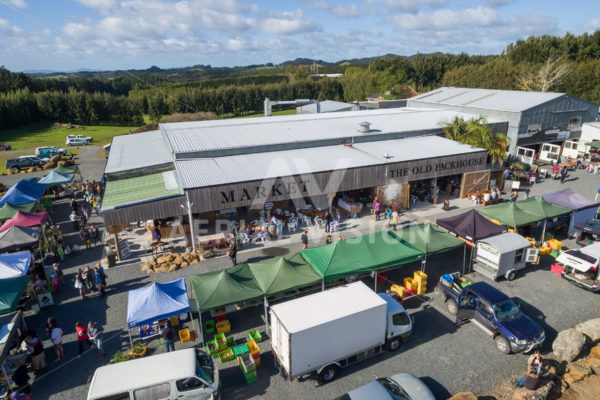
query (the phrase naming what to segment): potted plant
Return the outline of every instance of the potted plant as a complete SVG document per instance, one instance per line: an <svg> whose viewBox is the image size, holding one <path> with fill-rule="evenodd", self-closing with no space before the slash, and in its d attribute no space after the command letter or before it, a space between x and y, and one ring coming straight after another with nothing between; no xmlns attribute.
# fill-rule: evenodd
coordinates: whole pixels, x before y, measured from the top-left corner
<svg viewBox="0 0 600 400"><path fill-rule="evenodd" d="M438 202L439 198L437 194L434 194L433 197L433 203L434 205L438 204Z"/></svg>

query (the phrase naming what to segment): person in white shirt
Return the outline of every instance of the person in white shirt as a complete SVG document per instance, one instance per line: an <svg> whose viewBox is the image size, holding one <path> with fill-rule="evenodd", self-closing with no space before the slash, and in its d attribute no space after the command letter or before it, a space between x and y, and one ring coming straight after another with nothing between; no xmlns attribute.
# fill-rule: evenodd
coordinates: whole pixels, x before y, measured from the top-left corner
<svg viewBox="0 0 600 400"><path fill-rule="evenodd" d="M64 356L64 351L62 343L63 341L63 331L58 325L56 321L52 316L48 320L48 324L51 329L51 334L50 339L52 343L57 356L55 362L59 362Z"/></svg>

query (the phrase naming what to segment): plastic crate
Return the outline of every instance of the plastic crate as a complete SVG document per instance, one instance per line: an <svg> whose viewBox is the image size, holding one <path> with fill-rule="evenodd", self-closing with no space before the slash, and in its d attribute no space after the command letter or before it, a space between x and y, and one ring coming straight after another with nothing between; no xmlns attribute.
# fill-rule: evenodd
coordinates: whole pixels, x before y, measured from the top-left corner
<svg viewBox="0 0 600 400"><path fill-rule="evenodd" d="M216 341L214 340L213 340L206 342L206 345L208 353L214 358L218 357L219 353L218 345Z"/></svg>
<svg viewBox="0 0 600 400"><path fill-rule="evenodd" d="M250 354L248 352L237 357L238 361L238 362L244 373L255 371L255 365L254 360Z"/></svg>
<svg viewBox="0 0 600 400"><path fill-rule="evenodd" d="M249 332L249 339L254 342L259 343L262 341L262 336L258 330L254 330Z"/></svg>
<svg viewBox="0 0 600 400"><path fill-rule="evenodd" d="M232 349L225 349L225 350L219 353L219 356L221 363L227 362L232 360L236 357L234 357L234 353Z"/></svg>
<svg viewBox="0 0 600 400"><path fill-rule="evenodd" d="M260 354L260 350L257 344L253 341L250 341L246 344L249 350L250 354Z"/></svg>
<svg viewBox="0 0 600 400"><path fill-rule="evenodd" d="M404 298L405 290L407 290L403 287L395 284L393 284L390 288L391 291L396 293L399 298L402 299Z"/></svg>
<svg viewBox="0 0 600 400"><path fill-rule="evenodd" d="M407 277L405 277L404 280L404 285L406 289L411 290L415 287L414 285L413 278Z"/></svg>
<svg viewBox="0 0 600 400"><path fill-rule="evenodd" d="M224 333L219 333L215 335L214 336L214 340L218 342L216 343L226 343L226 338Z"/></svg>
<svg viewBox="0 0 600 400"><path fill-rule="evenodd" d="M558 275L561 275L564 269L562 265L555 263L551 265L550 270L553 274L554 273Z"/></svg>
<svg viewBox="0 0 600 400"><path fill-rule="evenodd" d="M242 355L243 354L250 353L250 351L248 347L248 345L244 344L245 345L241 345L233 347L234 356L237 358L237 357Z"/></svg>
<svg viewBox="0 0 600 400"><path fill-rule="evenodd" d="M226 340L227 347L234 347L236 344L236 342L234 338L232 337L228 337Z"/></svg>
<svg viewBox="0 0 600 400"><path fill-rule="evenodd" d="M231 328L230 324L228 320L223 320L225 321L220 321L216 323L216 329L218 333L223 333L221 334L230 333Z"/></svg>
<svg viewBox="0 0 600 400"><path fill-rule="evenodd" d="M214 333L215 331L215 321L212 319L205 321L204 325L204 329L206 333Z"/></svg>

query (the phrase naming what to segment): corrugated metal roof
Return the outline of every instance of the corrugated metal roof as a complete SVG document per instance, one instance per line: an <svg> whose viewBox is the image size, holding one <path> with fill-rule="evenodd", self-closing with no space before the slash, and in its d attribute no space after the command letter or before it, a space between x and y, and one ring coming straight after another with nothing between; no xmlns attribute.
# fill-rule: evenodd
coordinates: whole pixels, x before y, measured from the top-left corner
<svg viewBox="0 0 600 400"><path fill-rule="evenodd" d="M315 142L317 147L319 142L335 139L338 143L349 142L351 137L358 138L368 137L378 141L378 135L424 131L439 130L442 123L451 121L456 115L470 120L474 115L448 110L397 108L360 111L283 116L265 117L246 119L188 122L160 124L160 128L170 144L174 153L198 153L195 157L214 156L210 151L230 151L230 154L236 154L235 149L245 149L256 148L256 151L267 151L278 150L277 145ZM359 122L367 121L371 123L371 132L365 133L359 131ZM489 119L490 123L500 122L500 120ZM263 146L270 146L266 150Z"/></svg>
<svg viewBox="0 0 600 400"><path fill-rule="evenodd" d="M102 211L124 206L129 205L137 204L178 195L183 193L176 171L165 172L114 181L108 181L102 203Z"/></svg>
<svg viewBox="0 0 600 400"><path fill-rule="evenodd" d="M343 111L347 111L351 110L354 105L349 103L342 102L330 100L325 100L320 102L319 107L320 105L320 112L325 113ZM304 113L317 113L317 105L313 103L308 105L297 107L299 109Z"/></svg>
<svg viewBox="0 0 600 400"><path fill-rule="evenodd" d="M160 130L119 136L114 137L110 149L109 155L104 173L113 173L152 166L165 164L173 161L173 157Z"/></svg>
<svg viewBox="0 0 600 400"><path fill-rule="evenodd" d="M301 149L210 158L177 160L175 163L184 189L188 189L273 178L285 176L298 175L399 162L477 152L484 150L433 135L410 138L362 143L356 143L351 146L345 145L329 146Z"/></svg>
<svg viewBox="0 0 600 400"><path fill-rule="evenodd" d="M521 112L549 101L565 95L564 93L544 92L532 92L490 89L483 89L452 87L443 87L409 99L408 100L409 107L413 101L427 103L445 104L451 106L465 106L484 109L506 111Z"/></svg>

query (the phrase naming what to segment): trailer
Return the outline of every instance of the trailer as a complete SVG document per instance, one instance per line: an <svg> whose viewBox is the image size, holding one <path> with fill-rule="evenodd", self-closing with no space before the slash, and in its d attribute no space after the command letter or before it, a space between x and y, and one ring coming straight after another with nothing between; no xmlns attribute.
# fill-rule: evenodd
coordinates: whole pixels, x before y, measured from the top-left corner
<svg viewBox="0 0 600 400"><path fill-rule="evenodd" d="M321 382L329 382L336 377L339 369L363 360L387 350L396 351L412 332L412 321L401 304L385 293L377 294L360 281L272 306L270 311L271 327L270 331L271 343L277 364L286 378L291 379L301 376L316 373Z"/></svg>
<svg viewBox="0 0 600 400"><path fill-rule="evenodd" d="M530 148L525 147L521 147L519 146L516 150L516 158L524 164L533 165L533 164L535 160L535 150Z"/></svg>
<svg viewBox="0 0 600 400"><path fill-rule="evenodd" d="M596 292L600 291L599 280L600 282L600 241L578 249L566 250L559 255L556 259L557 263L564 267L561 276L578 286L588 290Z"/></svg>
<svg viewBox="0 0 600 400"><path fill-rule="evenodd" d="M562 149L560 145L549 143L544 143L541 145L541 149L539 157L539 161L549 164L555 163L559 163Z"/></svg>
<svg viewBox="0 0 600 400"><path fill-rule="evenodd" d="M503 276L508 280L513 280L516 276L516 272L525 268L527 262L536 262L539 254L539 249L531 247L531 243L520 235L508 232L477 241L476 250L475 262L473 266L473 270L493 280Z"/></svg>

